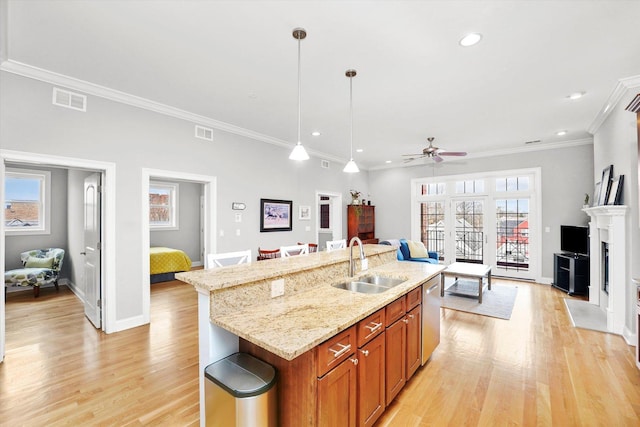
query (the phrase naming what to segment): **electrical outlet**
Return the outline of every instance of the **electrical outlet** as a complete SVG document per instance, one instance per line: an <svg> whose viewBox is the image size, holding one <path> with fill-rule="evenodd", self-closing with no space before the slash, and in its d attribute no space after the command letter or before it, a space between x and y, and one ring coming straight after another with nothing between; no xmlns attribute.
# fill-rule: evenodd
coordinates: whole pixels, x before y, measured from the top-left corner
<svg viewBox="0 0 640 427"><path fill-rule="evenodd" d="M284 279L279 279L271 282L271 296L272 298L284 295L285 291L284 284Z"/></svg>
<svg viewBox="0 0 640 427"><path fill-rule="evenodd" d="M224 237L224 230L220 229L222 230L219 230L219 235L220 237Z"/></svg>
<svg viewBox="0 0 640 427"><path fill-rule="evenodd" d="M306 226L305 229L305 231L309 232L310 230L311 232L311 227L310 226Z"/></svg>
<svg viewBox="0 0 640 427"><path fill-rule="evenodd" d="M240 229L236 229L236 236L240 236L241 232L240 233Z"/></svg>
<svg viewBox="0 0 640 427"><path fill-rule="evenodd" d="M236 213L235 216L235 222L238 223L242 222L242 214L240 213Z"/></svg>
<svg viewBox="0 0 640 427"><path fill-rule="evenodd" d="M361 261L361 270L363 270L363 271L368 269L368 259L366 258Z"/></svg>

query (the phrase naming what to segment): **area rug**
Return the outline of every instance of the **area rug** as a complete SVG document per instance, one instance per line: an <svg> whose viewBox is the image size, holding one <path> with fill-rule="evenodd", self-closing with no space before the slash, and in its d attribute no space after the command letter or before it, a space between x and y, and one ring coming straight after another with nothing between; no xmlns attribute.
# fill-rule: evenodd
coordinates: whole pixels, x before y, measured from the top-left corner
<svg viewBox="0 0 640 427"><path fill-rule="evenodd" d="M606 313L597 306L586 301L566 298L565 297L564 301L574 327L593 330L603 332L608 332L607 327L607 322Z"/></svg>
<svg viewBox="0 0 640 427"><path fill-rule="evenodd" d="M494 283L491 290L485 289L483 296L483 303L479 304L477 297L466 296L450 294L446 292L441 305L442 307L486 316L509 320L511 316L517 294L517 286L498 285ZM476 293L478 285L474 281Z"/></svg>

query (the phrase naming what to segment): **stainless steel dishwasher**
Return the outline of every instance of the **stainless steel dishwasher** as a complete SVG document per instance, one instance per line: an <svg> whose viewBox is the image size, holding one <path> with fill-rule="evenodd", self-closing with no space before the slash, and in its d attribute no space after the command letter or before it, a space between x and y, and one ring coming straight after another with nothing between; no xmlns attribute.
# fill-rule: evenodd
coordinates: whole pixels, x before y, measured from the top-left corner
<svg viewBox="0 0 640 427"><path fill-rule="evenodd" d="M441 275L439 274L422 285L422 357L421 364L424 365L428 360L440 341L440 312L441 302L440 293Z"/></svg>

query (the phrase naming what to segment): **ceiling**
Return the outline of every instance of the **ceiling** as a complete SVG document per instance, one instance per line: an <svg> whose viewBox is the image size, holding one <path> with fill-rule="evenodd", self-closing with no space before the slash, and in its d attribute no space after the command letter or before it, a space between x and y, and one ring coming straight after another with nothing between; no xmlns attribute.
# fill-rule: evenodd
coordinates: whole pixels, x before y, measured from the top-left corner
<svg viewBox="0 0 640 427"><path fill-rule="evenodd" d="M261 141L294 146L297 139L297 42L292 35L294 27L304 27L309 35L301 42L302 86L302 143L312 155L346 162L349 158L349 81L344 72L351 67L359 72L353 81L353 131L355 160L361 167L373 168L403 165L402 154L422 152L428 136L435 136L435 144L449 151L469 151L470 157L524 149L526 141L538 141L535 146L570 144L590 138L589 130L602 114L621 78L635 82L640 74L640 38L634 36L640 11L640 1L124 1L30 1L10 1L4 4L3 69L9 71L29 69L41 76L49 74L97 85L200 116L202 122L245 133ZM481 32L482 42L472 47L461 47L458 42L468 32ZM573 101L566 97L573 92L585 92L583 98ZM560 129L568 132L561 137L555 135Z"/></svg>

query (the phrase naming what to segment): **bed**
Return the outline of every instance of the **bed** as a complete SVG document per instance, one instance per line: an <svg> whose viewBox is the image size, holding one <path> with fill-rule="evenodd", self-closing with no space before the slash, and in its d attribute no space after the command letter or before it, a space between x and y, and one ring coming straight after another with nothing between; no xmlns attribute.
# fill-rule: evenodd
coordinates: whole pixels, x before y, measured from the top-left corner
<svg viewBox="0 0 640 427"><path fill-rule="evenodd" d="M150 283L154 283L175 280L175 272L189 271L191 268L191 261L187 254L181 250L164 247L150 247Z"/></svg>

